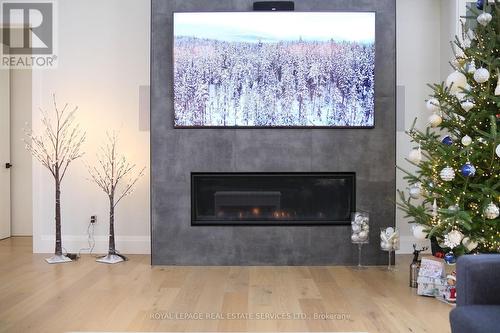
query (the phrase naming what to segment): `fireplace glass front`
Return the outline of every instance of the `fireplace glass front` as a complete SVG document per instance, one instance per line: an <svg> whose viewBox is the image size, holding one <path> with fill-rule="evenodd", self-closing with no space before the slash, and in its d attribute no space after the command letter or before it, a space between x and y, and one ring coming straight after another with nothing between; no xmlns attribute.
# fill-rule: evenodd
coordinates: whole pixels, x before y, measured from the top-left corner
<svg viewBox="0 0 500 333"><path fill-rule="evenodd" d="M307 225L330 224L350 224L350 213L355 210L355 173L191 173L191 184L192 225Z"/></svg>

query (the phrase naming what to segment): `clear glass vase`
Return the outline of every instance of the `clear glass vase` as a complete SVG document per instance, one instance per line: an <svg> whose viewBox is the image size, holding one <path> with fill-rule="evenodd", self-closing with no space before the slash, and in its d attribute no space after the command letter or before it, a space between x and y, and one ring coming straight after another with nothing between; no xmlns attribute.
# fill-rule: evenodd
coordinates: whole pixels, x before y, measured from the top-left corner
<svg viewBox="0 0 500 333"><path fill-rule="evenodd" d="M395 268L392 264L392 255L394 251L399 250L400 246L400 238L399 229L394 227L384 227L380 229L380 246L381 250L388 252L388 263L387 270L395 270Z"/></svg>
<svg viewBox="0 0 500 333"><path fill-rule="evenodd" d="M358 264L354 267L357 269L362 269L365 267L361 265L362 257L362 246L369 243L369 213L363 211L359 211L351 214L351 240L353 244L357 244L358 250Z"/></svg>

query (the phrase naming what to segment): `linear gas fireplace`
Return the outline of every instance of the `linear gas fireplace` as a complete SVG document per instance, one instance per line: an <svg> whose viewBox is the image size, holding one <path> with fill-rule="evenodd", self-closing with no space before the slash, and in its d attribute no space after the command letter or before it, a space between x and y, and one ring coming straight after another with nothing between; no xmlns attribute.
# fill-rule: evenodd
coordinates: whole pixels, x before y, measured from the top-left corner
<svg viewBox="0 0 500 333"><path fill-rule="evenodd" d="M191 173L191 185L192 225L325 225L346 224L350 223L350 213L355 210L355 173Z"/></svg>

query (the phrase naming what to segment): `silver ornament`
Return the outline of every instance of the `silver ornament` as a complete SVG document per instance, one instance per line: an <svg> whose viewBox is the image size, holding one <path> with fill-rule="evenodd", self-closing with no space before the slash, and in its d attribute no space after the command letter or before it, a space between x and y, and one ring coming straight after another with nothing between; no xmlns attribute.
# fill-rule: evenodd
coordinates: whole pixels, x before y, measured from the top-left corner
<svg viewBox="0 0 500 333"><path fill-rule="evenodd" d="M455 177L455 172L452 167L446 166L448 167L443 168L440 173L440 176L443 181L452 181Z"/></svg>
<svg viewBox="0 0 500 333"><path fill-rule="evenodd" d="M470 239L469 237L465 237L462 239L462 243L464 246L469 252L474 250L478 246L478 242Z"/></svg>
<svg viewBox="0 0 500 333"><path fill-rule="evenodd" d="M465 98L466 94L461 92L457 93L456 92L455 96L459 101L460 102L466 101L465 100Z"/></svg>
<svg viewBox="0 0 500 333"><path fill-rule="evenodd" d="M490 76L490 75L489 71L485 68L481 67L482 68L477 69L474 74L474 80L478 83L483 83L488 81Z"/></svg>
<svg viewBox="0 0 500 333"><path fill-rule="evenodd" d="M418 224L417 224L412 227L413 236L417 239L420 240L425 240L428 234L429 233L425 231L426 227L422 225Z"/></svg>
<svg viewBox="0 0 500 333"><path fill-rule="evenodd" d="M470 136L466 135L461 139L461 141L462 145L467 146L469 146L472 142L472 138Z"/></svg>
<svg viewBox="0 0 500 333"><path fill-rule="evenodd" d="M497 157L500 157L500 144L498 144L495 150Z"/></svg>
<svg viewBox="0 0 500 333"><path fill-rule="evenodd" d="M461 92L462 89L466 87L467 81L465 75L460 72L456 71L454 71L447 77L446 82L446 87L450 90L450 94L454 95Z"/></svg>
<svg viewBox="0 0 500 333"><path fill-rule="evenodd" d="M408 190L409 192L409 196L414 199L418 199L421 196L422 190L421 184L415 184L411 186L410 187Z"/></svg>
<svg viewBox="0 0 500 333"><path fill-rule="evenodd" d="M462 42L462 48L466 49L469 48L470 48L471 44L471 40L467 38L465 38Z"/></svg>
<svg viewBox="0 0 500 333"><path fill-rule="evenodd" d="M483 26L486 26L492 19L492 15L486 12L484 12L477 17L477 22Z"/></svg>
<svg viewBox="0 0 500 333"><path fill-rule="evenodd" d="M412 162L417 164L420 163L420 162L422 158L421 149L419 148L414 148L416 149L412 149L409 154L408 159Z"/></svg>
<svg viewBox="0 0 500 333"><path fill-rule="evenodd" d="M442 122L442 117L436 114L432 114L428 119L429 123L430 123L431 127L435 127L439 126Z"/></svg>
<svg viewBox="0 0 500 333"><path fill-rule="evenodd" d="M426 104L428 110L432 112L436 112L440 110L439 102L436 98L432 98L428 100Z"/></svg>
<svg viewBox="0 0 500 333"><path fill-rule="evenodd" d="M367 240L368 236L368 232L366 231L362 231L360 232L359 232L358 236L360 241L364 241Z"/></svg>
<svg viewBox="0 0 500 333"><path fill-rule="evenodd" d="M499 74L497 81L497 85L495 89L494 94L495 96L499 96L500 94L500 76Z"/></svg>
<svg viewBox="0 0 500 333"><path fill-rule="evenodd" d="M468 64L467 68L467 72L471 74L475 73L476 70L475 63L473 60L472 62Z"/></svg>
<svg viewBox="0 0 500 333"><path fill-rule="evenodd" d="M484 216L488 219L494 219L498 217L500 213L499 207L493 203L489 203L485 208L483 212Z"/></svg>
<svg viewBox="0 0 500 333"><path fill-rule="evenodd" d="M467 112L471 110L475 105L473 102L467 100L461 103L461 105L462 109Z"/></svg>

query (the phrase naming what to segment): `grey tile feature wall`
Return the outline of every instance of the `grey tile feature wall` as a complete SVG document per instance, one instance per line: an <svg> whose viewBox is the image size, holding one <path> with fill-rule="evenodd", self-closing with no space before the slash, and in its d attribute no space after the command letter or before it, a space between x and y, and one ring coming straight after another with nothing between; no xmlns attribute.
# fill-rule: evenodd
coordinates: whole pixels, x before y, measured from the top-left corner
<svg viewBox="0 0 500 333"><path fill-rule="evenodd" d="M152 265L320 265L353 264L357 261L356 247L350 243L350 226L266 227L244 226L222 226L192 227L190 223L190 172L357 172L357 207L371 212L370 244L364 247L364 263L373 265L386 263L387 255L379 249L379 226L395 225L395 210L394 206L395 180L396 87L395 78L395 0L338 0L334 1L304 0L295 1L297 11L376 11L376 83L375 128L371 129L173 129L172 55L172 11L250 11L254 2L246 0L152 0L151 85L151 196Z"/></svg>

